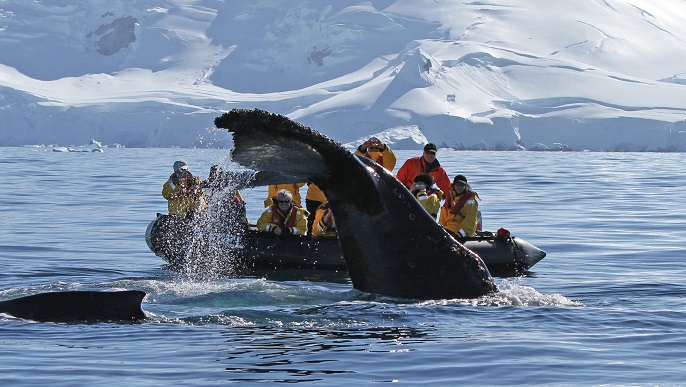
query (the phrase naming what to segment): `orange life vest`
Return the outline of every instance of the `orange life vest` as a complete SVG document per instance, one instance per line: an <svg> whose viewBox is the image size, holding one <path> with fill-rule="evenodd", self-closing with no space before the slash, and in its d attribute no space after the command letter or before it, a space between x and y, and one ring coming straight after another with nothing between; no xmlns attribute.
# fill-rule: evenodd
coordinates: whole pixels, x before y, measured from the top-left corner
<svg viewBox="0 0 686 387"><path fill-rule="evenodd" d="M453 214L458 214L464 206L466 202L476 196L475 192L470 191L462 195L456 203L451 206L453 190L452 189L445 201L444 207L449 209L449 212Z"/></svg>
<svg viewBox="0 0 686 387"><path fill-rule="evenodd" d="M271 223L284 227L291 229L295 227L297 218L296 213L299 209L294 205L292 205L290 210L285 218L280 211L277 205L272 205L271 208L272 216Z"/></svg>
<svg viewBox="0 0 686 387"><path fill-rule="evenodd" d="M326 216L331 210L330 208L327 208L322 216L322 218L321 223L326 226L325 230L323 231L328 232L334 232L336 231L336 227L331 227L333 226L329 223L328 222L324 222L324 219Z"/></svg>

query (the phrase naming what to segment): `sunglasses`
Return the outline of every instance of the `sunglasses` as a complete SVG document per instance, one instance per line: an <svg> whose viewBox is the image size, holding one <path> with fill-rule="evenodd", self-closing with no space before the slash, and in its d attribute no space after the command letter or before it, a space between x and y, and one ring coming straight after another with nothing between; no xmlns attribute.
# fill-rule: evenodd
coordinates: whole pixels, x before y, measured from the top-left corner
<svg viewBox="0 0 686 387"><path fill-rule="evenodd" d="M278 200L278 203L284 203L282 204L290 203L290 200Z"/></svg>

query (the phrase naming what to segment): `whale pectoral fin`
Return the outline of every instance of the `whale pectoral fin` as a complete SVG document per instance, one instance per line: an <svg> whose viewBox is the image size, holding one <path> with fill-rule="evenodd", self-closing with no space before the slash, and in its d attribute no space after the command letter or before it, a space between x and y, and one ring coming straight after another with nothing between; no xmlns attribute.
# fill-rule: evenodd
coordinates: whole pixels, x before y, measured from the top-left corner
<svg viewBox="0 0 686 387"><path fill-rule="evenodd" d="M131 290L129 291L99 292L95 291L72 291L41 293L0 302L0 313L5 313L19 318L43 322L79 322L108 321L135 321L145 319L145 314L141 308L141 303L146 293L142 291Z"/></svg>

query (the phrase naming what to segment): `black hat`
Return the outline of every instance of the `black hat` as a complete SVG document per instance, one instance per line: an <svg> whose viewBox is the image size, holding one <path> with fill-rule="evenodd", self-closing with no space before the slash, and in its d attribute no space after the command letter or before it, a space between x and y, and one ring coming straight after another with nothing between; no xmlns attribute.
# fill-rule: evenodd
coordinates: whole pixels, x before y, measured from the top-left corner
<svg viewBox="0 0 686 387"><path fill-rule="evenodd" d="M456 175L453 181L453 185L457 183L458 182L462 182L466 184L467 184L467 180L465 176L463 175Z"/></svg>
<svg viewBox="0 0 686 387"><path fill-rule="evenodd" d="M434 155L437 151L437 148L435 144L433 143L427 143L424 148L424 152L430 153L434 153Z"/></svg>
<svg viewBox="0 0 686 387"><path fill-rule="evenodd" d="M430 174L424 173L419 173L421 174L416 175L414 179L414 183L419 182L424 183L427 188L432 186L434 182L434 178Z"/></svg>

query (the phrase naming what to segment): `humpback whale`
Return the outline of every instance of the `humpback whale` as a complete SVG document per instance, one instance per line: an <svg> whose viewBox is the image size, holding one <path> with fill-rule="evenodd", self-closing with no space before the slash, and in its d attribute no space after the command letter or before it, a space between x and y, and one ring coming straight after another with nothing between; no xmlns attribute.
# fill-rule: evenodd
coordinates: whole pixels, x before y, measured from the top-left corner
<svg viewBox="0 0 686 387"><path fill-rule="evenodd" d="M474 298L497 292L495 284L483 261L451 236L423 209L409 191L393 175L371 160L356 156L332 139L284 116L260 110L235 109L216 118L215 126L232 132L234 144L231 156L234 161L248 168L265 173L274 179L274 183L311 182L321 188L328 199L335 217L341 250L354 288L364 292L405 299L435 299Z"/></svg>
<svg viewBox="0 0 686 387"><path fill-rule="evenodd" d="M18 318L42 322L86 322L109 321L137 321L147 318L141 308L141 303L146 293L142 291L133 290L129 291L100 292L94 291L73 291L41 293L0 302L0 313L5 313Z"/></svg>

